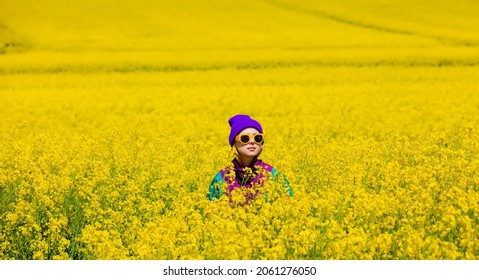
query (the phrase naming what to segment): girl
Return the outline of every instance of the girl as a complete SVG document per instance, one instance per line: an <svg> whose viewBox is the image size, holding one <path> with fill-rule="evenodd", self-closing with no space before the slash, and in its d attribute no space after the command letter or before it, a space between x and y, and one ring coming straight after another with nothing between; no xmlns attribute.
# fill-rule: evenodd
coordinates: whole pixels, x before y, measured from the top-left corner
<svg viewBox="0 0 479 280"><path fill-rule="evenodd" d="M264 143L264 136L262 127L259 122L246 115L235 115L229 119L229 124L231 128L229 139L229 143L231 147L236 149L236 156L232 161L230 166L218 172L209 186L209 193L206 195L209 200L219 199L222 195L227 195L232 203L232 192L235 190L242 190L245 197L246 204L258 195L262 193L260 190L266 180L271 177L273 181L281 182L287 194L291 197L293 196L292 190L287 179L277 172L275 168L259 159L258 158L262 151Z"/></svg>

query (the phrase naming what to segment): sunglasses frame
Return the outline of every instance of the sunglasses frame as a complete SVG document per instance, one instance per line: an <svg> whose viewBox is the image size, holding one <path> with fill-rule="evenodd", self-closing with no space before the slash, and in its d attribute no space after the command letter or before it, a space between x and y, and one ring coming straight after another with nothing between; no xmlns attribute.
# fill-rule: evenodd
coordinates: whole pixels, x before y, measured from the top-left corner
<svg viewBox="0 0 479 280"><path fill-rule="evenodd" d="M257 133L251 134L244 133L240 134L235 137L235 141L239 142L243 144L247 144L250 143L251 139L253 139L253 142L259 145L263 144L264 142L264 134L262 133ZM248 136L249 138L247 142L246 143L240 140L242 136ZM256 136L259 135L263 138L261 142L257 142L255 139L255 135Z"/></svg>

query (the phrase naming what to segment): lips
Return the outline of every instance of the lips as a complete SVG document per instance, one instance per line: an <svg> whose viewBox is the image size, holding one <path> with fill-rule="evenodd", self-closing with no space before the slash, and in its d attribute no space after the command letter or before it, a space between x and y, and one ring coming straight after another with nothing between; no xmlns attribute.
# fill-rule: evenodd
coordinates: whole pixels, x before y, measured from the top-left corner
<svg viewBox="0 0 479 280"><path fill-rule="evenodd" d="M250 151L254 151L257 149L255 147L246 148Z"/></svg>

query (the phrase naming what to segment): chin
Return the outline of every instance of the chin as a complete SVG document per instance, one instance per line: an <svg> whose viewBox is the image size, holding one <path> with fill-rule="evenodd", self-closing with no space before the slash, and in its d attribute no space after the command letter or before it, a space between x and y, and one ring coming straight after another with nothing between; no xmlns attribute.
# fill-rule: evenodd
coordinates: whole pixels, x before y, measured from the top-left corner
<svg viewBox="0 0 479 280"><path fill-rule="evenodd" d="M256 152L250 155L254 157L260 156L258 155L261 153L256 153Z"/></svg>
<svg viewBox="0 0 479 280"><path fill-rule="evenodd" d="M251 157L255 157L259 154L258 153L254 153L247 152L243 153L244 156Z"/></svg>

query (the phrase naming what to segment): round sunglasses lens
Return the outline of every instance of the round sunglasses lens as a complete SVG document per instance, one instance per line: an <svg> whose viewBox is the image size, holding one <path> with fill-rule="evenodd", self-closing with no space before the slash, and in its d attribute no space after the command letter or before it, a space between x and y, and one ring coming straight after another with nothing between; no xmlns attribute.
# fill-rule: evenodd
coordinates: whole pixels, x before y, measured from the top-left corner
<svg viewBox="0 0 479 280"><path fill-rule="evenodd" d="M260 143L263 141L263 136L261 135L256 135L254 138L255 142Z"/></svg>
<svg viewBox="0 0 479 280"><path fill-rule="evenodd" d="M241 142L244 143L248 143L250 139L251 138L247 135L242 135L240 138Z"/></svg>

